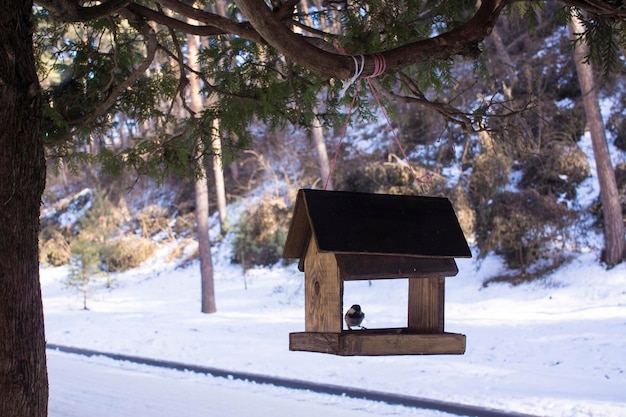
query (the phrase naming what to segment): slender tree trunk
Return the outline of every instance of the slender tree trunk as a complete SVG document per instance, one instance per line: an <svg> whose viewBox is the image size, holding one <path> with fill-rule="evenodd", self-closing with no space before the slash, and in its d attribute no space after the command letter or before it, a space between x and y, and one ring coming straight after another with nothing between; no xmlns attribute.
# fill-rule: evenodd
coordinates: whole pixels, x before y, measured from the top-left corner
<svg viewBox="0 0 626 417"><path fill-rule="evenodd" d="M312 121L311 136L316 149L320 171L321 180L327 190L334 190L332 180L330 177L331 173L327 149L324 136L323 126L318 116ZM311 18L309 12L309 6L307 2L298 3L298 9L302 11L302 15L305 16L304 23L310 26L314 26L314 23ZM319 1L314 2L316 7L322 7ZM314 113L319 114L317 107Z"/></svg>
<svg viewBox="0 0 626 417"><path fill-rule="evenodd" d="M195 186L196 210L197 236L199 251L201 275L201 312L209 314L217 312L214 288L213 272L213 268L211 252L211 245L209 237L209 227L208 220L209 216L208 193L208 188L206 174L196 181Z"/></svg>
<svg viewBox="0 0 626 417"><path fill-rule="evenodd" d="M221 233L224 235L227 218L226 207L226 195L224 177L222 146L219 121L215 120L213 128L214 127L215 134L212 145L214 150L213 167L215 179L217 204L220 221ZM219 15L226 16L225 3L224 1L218 1L213 7L213 11Z"/></svg>
<svg viewBox="0 0 626 417"><path fill-rule="evenodd" d="M502 87L504 95L509 100L513 98L513 87L518 83L518 78L514 70L515 66L512 59L505 46L499 33L498 29L494 27L491 35L488 39L493 42L494 45L497 52L497 56L501 61L504 66L504 69L507 75L507 79L502 81Z"/></svg>
<svg viewBox="0 0 626 417"><path fill-rule="evenodd" d="M322 185L327 182L326 190L333 190L332 179L329 177L331 173L327 149L324 138L323 127L320 121L316 118L313 122L311 133L312 138L316 148L322 181Z"/></svg>
<svg viewBox="0 0 626 417"><path fill-rule="evenodd" d="M232 161L229 165L228 164L229 170L234 181L237 182L239 181L239 170L238 165L236 161Z"/></svg>
<svg viewBox="0 0 626 417"><path fill-rule="evenodd" d="M35 67L32 42L32 1L14 1L0 0L0 118L0 222L0 417L45 417L47 413L48 390L43 312L39 276L38 253L39 214L41 198L45 184L45 166L44 151L40 129L42 119L40 90Z"/></svg>
<svg viewBox="0 0 626 417"><path fill-rule="evenodd" d="M213 162L213 169L215 181L216 191L217 205L220 222L220 229L221 235L225 233L227 217L226 206L226 197L224 175L222 160L222 146L220 133L219 120L215 119L213 124L214 134L212 145L214 153Z"/></svg>
<svg viewBox="0 0 626 417"><path fill-rule="evenodd" d="M207 177L204 158L202 155L204 152L204 143L197 137L198 161L201 168L200 176L195 183L196 212L197 236L200 260L201 280L201 313L212 313L217 312L214 287L214 277L209 234L209 201ZM197 113L201 112L203 105L202 101L200 79L196 76L192 74L190 78L191 104L192 110ZM187 43L189 54L189 65L193 68L197 68L198 52L198 40L196 36L188 35L187 39Z"/></svg>
<svg viewBox="0 0 626 417"><path fill-rule="evenodd" d="M584 62L584 58L588 53L588 45L577 41L574 52L574 56L587 122L591 137L599 182L601 191L600 192L605 227L604 234L605 245L603 259L610 268L622 261L626 246L624 225L617 184L614 169L612 165L606 138L604 126L599 106L598 94L593 75L592 66ZM569 27L570 33L573 38L584 30L581 21L574 15Z"/></svg>

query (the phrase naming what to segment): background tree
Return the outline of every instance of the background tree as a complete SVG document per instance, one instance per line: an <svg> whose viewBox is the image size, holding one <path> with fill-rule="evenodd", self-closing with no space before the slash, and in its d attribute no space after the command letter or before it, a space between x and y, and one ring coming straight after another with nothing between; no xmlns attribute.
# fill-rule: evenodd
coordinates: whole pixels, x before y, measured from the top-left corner
<svg viewBox="0 0 626 417"><path fill-rule="evenodd" d="M209 198L207 174L205 164L204 149L205 145L199 134L196 140L199 173L195 181L196 220L198 247L200 261L201 281L201 312L209 314L217 312L214 285L214 273L209 232ZM197 75L197 68L199 41L196 36L187 35L187 47L190 61L189 65L194 72L189 81L191 100L192 118L201 113L204 104L201 92L201 81ZM209 135L214 137L219 135L219 126L216 118L209 127Z"/></svg>
<svg viewBox="0 0 626 417"><path fill-rule="evenodd" d="M180 46L185 34L199 35L209 41L202 55L205 91L218 96L217 104L204 109L200 118L205 127L218 118L224 138L223 154L233 153L250 139L249 122L257 119L273 130L288 124L310 126L315 118L315 106L325 101L324 124L337 124L339 108L345 103L339 93L345 80L351 80L362 55L362 76L373 75L382 55L387 69L380 82L387 96L419 103L441 114L446 120L468 131L486 131L490 119L507 113L506 102L487 100L459 108L440 98L453 91L455 66L463 72L472 68L471 60L481 57L481 46L508 5L520 6L525 13L540 2L483 0L477 9L475 1L435 2L397 0L316 4L314 21L341 21L326 28L305 26L297 17L294 0L274 3L272 9L261 0L237 0L228 7L228 16L217 15L179 0L142 1L112 0L91 3L74 0L41 0L33 10L31 1L3 1L0 19L0 148L0 231L3 237L0 249L0 358L0 415L45 417L47 393L44 332L37 263L38 212L44 185L44 139L52 156L63 157L69 166L74 161L93 161L114 174L127 167L163 180L166 166L177 175L195 174L203 158L196 158L196 135L176 135L166 126L176 120L172 112L162 110L161 104L184 100L187 65ZM619 1L563 0L559 3L582 8L601 30L589 33L590 54L599 51L604 63L615 64L617 51L607 39L624 39L624 10ZM139 125L149 122L157 128L153 134L118 150L105 145L111 139L104 134L121 123L120 114ZM40 91L33 50L33 28L40 73L62 75L44 91ZM344 55L329 47L336 39L351 55ZM211 135L201 135L205 151L210 154ZM365 95L357 105L366 108Z"/></svg>
<svg viewBox="0 0 626 417"><path fill-rule="evenodd" d="M595 81L592 65L586 57L590 55L588 43L580 36L585 32L583 19L579 11L573 10L572 19L569 24L570 33L576 44L574 51L574 57L589 131L592 141L598 176L601 191L600 195L604 217L605 237L604 260L609 266L613 266L621 262L625 254L626 243L624 229L624 219L620 203L617 183L607 143L604 124L600 110L598 88ZM589 21L587 25L593 25Z"/></svg>

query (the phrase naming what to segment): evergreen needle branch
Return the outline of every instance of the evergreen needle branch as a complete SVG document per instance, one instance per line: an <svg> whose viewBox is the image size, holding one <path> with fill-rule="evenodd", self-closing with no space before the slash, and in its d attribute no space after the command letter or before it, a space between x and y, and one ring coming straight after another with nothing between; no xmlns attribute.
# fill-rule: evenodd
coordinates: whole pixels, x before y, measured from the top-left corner
<svg viewBox="0 0 626 417"><path fill-rule="evenodd" d="M272 10L263 0L234 0L237 6L248 21L241 22L197 8L185 1L177 0L160 0L155 3L169 10L159 10L132 0L108 0L89 6L82 6L81 2L73 0L40 0L38 4L66 21L86 21L114 14L132 13L138 18L168 26L183 33L207 36L232 35L260 44L268 44L299 65L317 74L344 80L349 79L354 73L354 63L351 57L337 53L324 46L310 42L293 30L295 26L306 29L293 18L297 0L289 0ZM394 48L378 52L384 56L388 72L398 71L417 62L448 60L456 56L475 59L482 53L478 46L492 31L504 8L508 5L530 0L482 0L472 16L466 21L457 25L454 29L442 32L430 38L416 40ZM616 25L626 18L626 11L621 0L560 0L560 4L581 9L594 16ZM372 57L366 56L362 74L366 76L375 73L376 63ZM204 25L188 24L187 19L192 19Z"/></svg>
<svg viewBox="0 0 626 417"><path fill-rule="evenodd" d="M110 89L114 81L115 77L115 73L119 68L119 46L117 38L117 26L113 24L111 17L110 16L106 18L111 22L112 40L112 60L114 64L108 72L108 81L104 86L99 89L99 92L104 93Z"/></svg>
<svg viewBox="0 0 626 417"><path fill-rule="evenodd" d="M576 8L583 10L597 17L613 19L622 19L626 18L626 9L622 0L561 0L561 3Z"/></svg>
<svg viewBox="0 0 626 417"><path fill-rule="evenodd" d="M263 43L263 39L259 35L251 26L249 23L239 23L222 16L199 9L178 0L160 0L158 4L180 15L181 19L174 18L162 11L156 11L147 7L134 3L128 6L135 12L141 15L147 19L171 27L184 33L205 36L215 36L229 34L241 37L259 43ZM192 19L205 24L203 26L193 25L188 23L186 19Z"/></svg>
<svg viewBox="0 0 626 417"><path fill-rule="evenodd" d="M94 123L99 118L107 114L117 101L122 92L128 88L133 83L147 70L153 61L156 53L158 44L156 34L147 22L140 20L133 19L133 16L128 16L130 24L143 35L146 41L146 55L144 60L134 70L130 75L118 84L110 88L106 97L93 111L81 118L69 122L75 126L65 134L51 142L47 145L53 145L62 143L70 140L82 130Z"/></svg>
<svg viewBox="0 0 626 417"><path fill-rule="evenodd" d="M87 7L81 5L79 1L73 0L37 0L36 3L57 16L68 22L85 22L114 14L119 12L123 9L131 4L133 0L113 0L103 1Z"/></svg>
<svg viewBox="0 0 626 417"><path fill-rule="evenodd" d="M203 72L194 69L184 62L181 63L178 59L178 56L161 43L159 43L157 48L161 51L181 65L182 65L181 70L194 74L202 80L204 89L209 91L212 93L222 97L229 97L249 101L253 103L259 103L260 101L259 97L240 94L231 93L218 88L212 83L207 78ZM179 94L180 88L183 88L187 86L179 87L178 85L175 96ZM185 77L186 82L188 82L187 78Z"/></svg>

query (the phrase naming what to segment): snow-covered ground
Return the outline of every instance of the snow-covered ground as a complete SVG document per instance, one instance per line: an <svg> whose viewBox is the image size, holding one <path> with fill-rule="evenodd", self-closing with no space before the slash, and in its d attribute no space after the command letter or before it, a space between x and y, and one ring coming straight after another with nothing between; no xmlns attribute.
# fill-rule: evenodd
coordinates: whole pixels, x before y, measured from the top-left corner
<svg viewBox="0 0 626 417"><path fill-rule="evenodd" d="M595 416L626 416L626 265L605 271L592 253L583 254L557 272L540 281L514 287L498 283L482 289L482 281L502 268L497 258L488 258L479 265L473 260L458 260L459 274L446 280L446 331L467 334L467 350L464 356L437 356L341 357L316 353L292 352L288 350L288 334L304 330L303 274L294 266L251 269L245 275L240 266L230 264L230 247L227 239L214 247L216 297L218 312L210 315L200 314L200 283L198 263L182 269L164 261L171 248L164 247L159 254L136 270L114 275L114 288L106 289L103 284L93 285L88 302L90 310L84 312L80 293L66 286L67 268L41 268L47 341L51 343L283 377L445 400L550 417ZM406 326L407 280L380 280L346 283L344 305L362 304L368 328ZM190 377L207 389L186 389L180 404L195 401L211 415L207 397L229 398L215 378L181 374L169 375L184 388ZM51 417L71 417L54 410L72 394L62 382L73 378L60 353L51 352ZM136 405L131 414L113 409L108 415L142 417L162 415L149 405L136 402L161 397L164 387L148 392L155 383L142 383L146 394L130 400ZM284 399L286 409L297 403L315 407L325 401L284 390L270 395ZM237 401L251 415L264 415L265 404L251 397ZM399 407L383 411L373 402L371 414L415 415L415 410ZM365 405L356 406L347 399L332 404L348 416ZM137 378L128 376L108 385L126 390ZM82 386L106 383L97 377L76 377ZM139 375L149 372L140 367L132 372ZM89 408L75 415L94 415ZM92 366L93 358L76 369ZM164 370L149 379L164 378ZM320 409L314 415L330 414Z"/></svg>
<svg viewBox="0 0 626 417"><path fill-rule="evenodd" d="M49 410L50 417L206 417L259 417L263 416L282 417L345 417L366 417L386 415L397 415L427 417L454 417L442 412L411 409L382 403L277 387L177 371L166 370L105 359L100 357L88 358L51 351L48 355L48 368L51 388Z"/></svg>
<svg viewBox="0 0 626 417"><path fill-rule="evenodd" d="M288 333L304 331L303 274L294 266L253 269L244 274L240 266L231 264L232 232L213 247L218 313L208 315L200 314L200 282L198 262L181 269L165 261L173 248L164 245L156 256L133 271L112 275L113 288L105 288L102 280L91 284L87 311L82 309L82 295L66 285L69 269L42 267L41 274L47 339L49 343L283 377L449 401L549 417L626 417L626 264L621 264L607 272L598 262L596 249L589 250L544 279L515 287L497 283L483 289L483 280L503 272L500 260L491 256L482 261L458 259L459 275L446 279L446 331L467 334L467 352L459 356L338 357L324 354L288 351ZM84 359L50 351L51 417L96 416L137 417L176 416L227 416L412 415L427 417L444 414L312 394L268 387L244 388L241 382L113 362L102 358ZM366 328L406 326L407 280L346 282L343 305L361 304L366 314ZM591 175L579 188L579 203L586 207L599 193L594 168ZM599 245L594 236L579 237L578 249ZM230 219L240 216L244 203L229 206ZM583 136L582 148L591 156L589 136ZM219 406L233 402L231 413L221 413ZM273 407L286 413L267 412Z"/></svg>

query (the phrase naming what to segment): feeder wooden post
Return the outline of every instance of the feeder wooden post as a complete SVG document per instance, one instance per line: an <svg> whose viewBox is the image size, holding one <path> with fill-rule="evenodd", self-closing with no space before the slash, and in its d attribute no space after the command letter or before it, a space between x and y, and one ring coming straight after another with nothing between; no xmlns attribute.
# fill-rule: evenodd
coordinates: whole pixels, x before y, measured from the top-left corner
<svg viewBox="0 0 626 417"><path fill-rule="evenodd" d="M413 332L422 334L437 333L444 333L444 277L427 279L409 279L408 308L408 328Z"/></svg>
<svg viewBox="0 0 626 417"><path fill-rule="evenodd" d="M305 284L305 331L310 332L342 332L342 312L343 282L339 276L339 271L335 257L332 253L319 253L312 236L308 247L304 265L307 276Z"/></svg>

